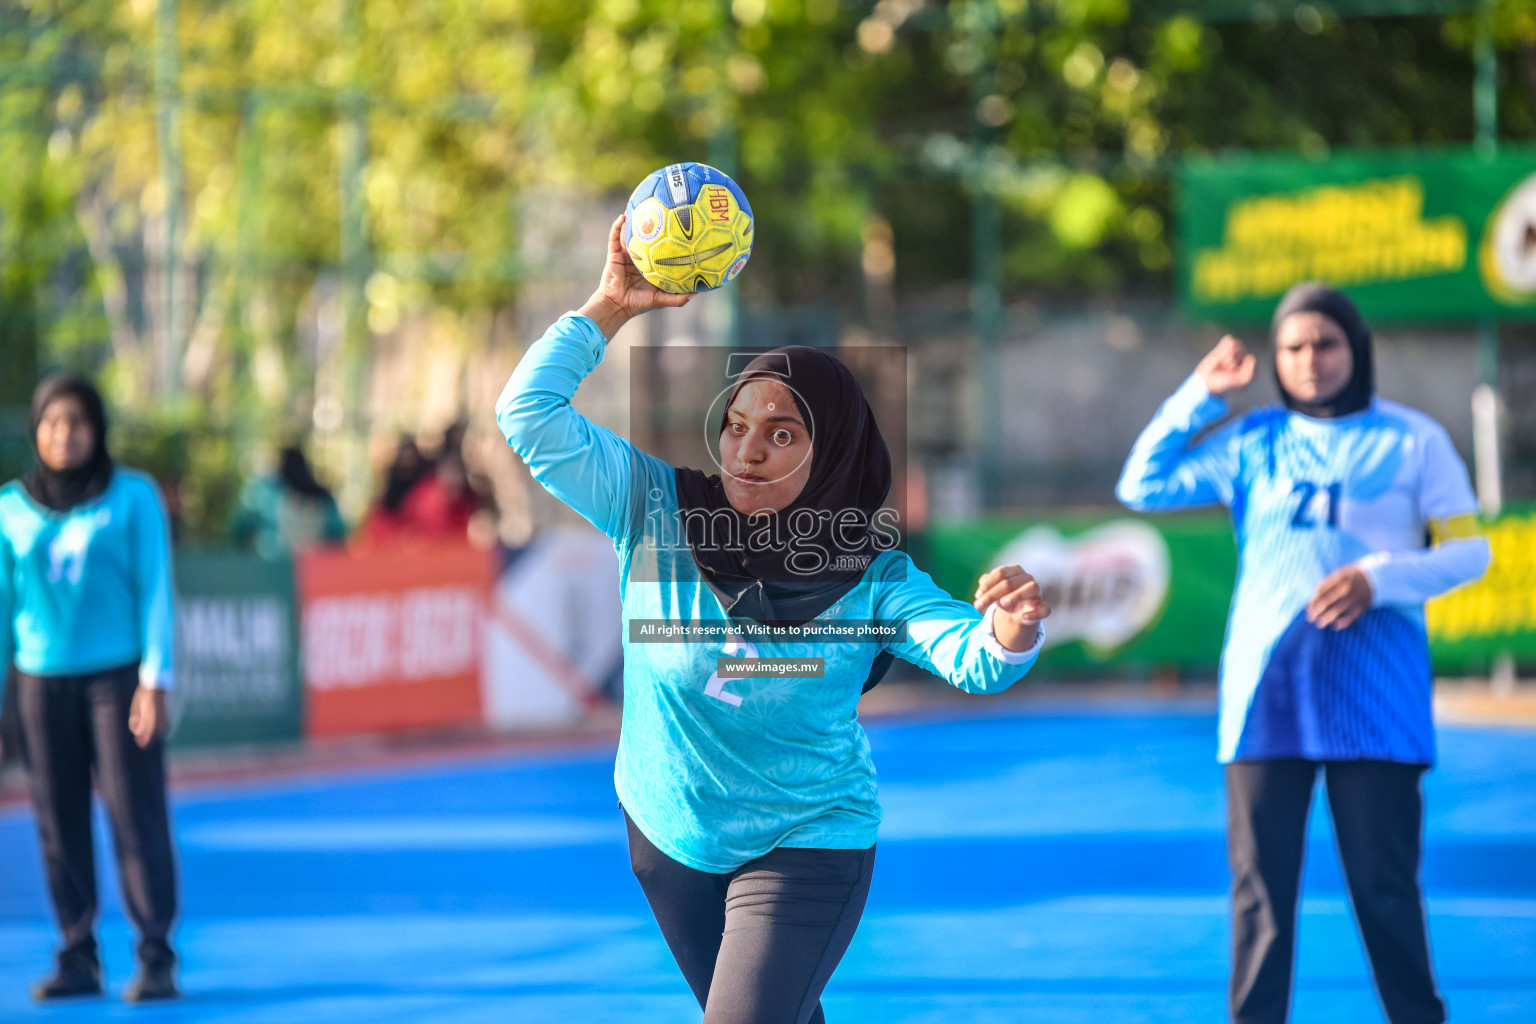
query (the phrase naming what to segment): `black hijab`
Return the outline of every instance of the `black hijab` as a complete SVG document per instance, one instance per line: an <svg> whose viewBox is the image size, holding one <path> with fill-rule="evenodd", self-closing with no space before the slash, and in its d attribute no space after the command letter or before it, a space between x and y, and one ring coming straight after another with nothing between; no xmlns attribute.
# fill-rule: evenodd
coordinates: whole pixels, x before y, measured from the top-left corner
<svg viewBox="0 0 1536 1024"><path fill-rule="evenodd" d="M402 437L397 446L396 455L387 472L384 492L381 499L382 506L391 513L398 512L409 494L430 468L415 442L408 437Z"/></svg>
<svg viewBox="0 0 1536 1024"><path fill-rule="evenodd" d="M1340 327L1346 337L1353 356L1352 377L1340 391L1322 401L1306 402L1290 394L1279 381L1277 361L1275 365L1276 381L1285 405L1291 410L1310 417L1328 419L1351 415L1369 407L1374 391L1373 345L1371 335L1354 303L1343 292L1321 283L1311 282L1293 286L1282 299L1273 317L1271 331L1271 344L1277 343L1280 326L1287 317L1298 313L1313 312L1323 314Z"/></svg>
<svg viewBox="0 0 1536 1024"><path fill-rule="evenodd" d="M33 500L52 510L63 511L96 497L106 490L112 480L113 466L106 443L107 425L103 402L98 391L88 380L74 374L58 373L45 377L33 394L29 424L29 440L34 450L34 465L22 478L22 484ZM91 455L78 467L60 471L47 467L37 449L37 433L48 406L56 400L71 396L78 400L94 432L94 446Z"/></svg>
<svg viewBox="0 0 1536 1024"><path fill-rule="evenodd" d="M762 353L750 362L730 391L716 436L727 427L729 407L745 384L754 379L776 379L787 385L811 434L815 452L806 484L796 500L780 511L749 517L736 510L727 498L719 475L707 477L698 470L679 468L675 471L680 505L690 549L704 579L730 616L777 626L801 625L817 617L858 583L870 561L882 550L870 526L890 491L892 475L890 454L856 378L841 361L821 350L803 346L786 346ZM829 563L812 572L805 571L811 544L835 557L850 556L856 568L838 568ZM864 689L872 687L889 666L890 656L883 651ZM792 546L772 541L797 536L790 527L799 527L800 540ZM741 544L722 543L729 538L740 538Z"/></svg>
<svg viewBox="0 0 1536 1024"><path fill-rule="evenodd" d="M279 462L279 475L285 486L295 493L308 498L327 499L331 497L331 492L317 480L309 463L301 448L296 445L290 445L281 450Z"/></svg>

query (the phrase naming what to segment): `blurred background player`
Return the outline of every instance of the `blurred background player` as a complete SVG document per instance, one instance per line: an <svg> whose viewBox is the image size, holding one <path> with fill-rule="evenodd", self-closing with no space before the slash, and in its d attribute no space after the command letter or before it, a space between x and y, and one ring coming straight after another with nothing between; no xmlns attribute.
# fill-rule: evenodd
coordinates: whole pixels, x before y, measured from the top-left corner
<svg viewBox="0 0 1536 1024"><path fill-rule="evenodd" d="M897 654L971 692L1001 691L1022 677L1038 656L1047 609L1033 580L1016 565L992 571L978 580L974 609L943 592L901 552L880 547L872 525L892 486L890 454L852 372L829 354L801 346L774 349L755 358L737 379L716 433L722 474L673 467L577 413L570 401L620 326L641 312L685 303L691 296L664 293L641 277L621 241L622 216L613 223L601 285L579 312L564 316L527 350L496 406L507 439L545 487L607 534L620 554L624 617L685 625L732 620L798 626L832 612L839 620L906 622L910 637L893 644L729 641L632 643L626 633L623 723L614 780L627 817L632 865L666 941L709 1024L823 1021L820 996L858 927L870 885L880 816L867 738L855 715L860 695ZM718 673L720 656L823 658L826 670L817 678L727 680ZM817 566L796 565L795 556L815 546L838 555ZM785 523L808 521L819 530L786 543Z"/></svg>
<svg viewBox="0 0 1536 1024"><path fill-rule="evenodd" d="M1302 284L1285 295L1272 319L1274 369L1284 405L1265 405L1200 439L1228 410L1221 396L1249 385L1258 360L1234 336L1225 337L1142 431L1116 489L1124 504L1147 512L1221 503L1231 508L1239 549L1239 573L1220 670L1219 759L1226 765L1233 938L1229 1012L1236 1024L1278 1024L1288 1017L1299 890L1307 817L1318 767L1322 766L1346 879L1381 1001L1392 1024L1437 1024L1446 1018L1429 957L1419 871L1423 817L1421 775L1436 760L1431 708L1432 680L1423 602L1484 574L1490 547L1477 533L1476 504L1465 468L1441 425L1417 411L1375 396L1371 336L1350 298L1321 284Z"/></svg>
<svg viewBox="0 0 1536 1024"><path fill-rule="evenodd" d="M114 466L107 447L107 427L102 400L92 384L76 376L58 375L45 379L34 393L30 426L36 461L30 472L0 490L0 665L13 666L24 753L52 904L63 938L54 973L33 986L39 1000L101 993L102 975L94 927L98 909L90 806L93 771L111 821L125 907L139 933L138 974L123 993L131 1003L177 996L169 934L176 912L176 881L166 799L162 738L168 722L165 695L172 682L174 610L168 521L158 489L147 475Z"/></svg>

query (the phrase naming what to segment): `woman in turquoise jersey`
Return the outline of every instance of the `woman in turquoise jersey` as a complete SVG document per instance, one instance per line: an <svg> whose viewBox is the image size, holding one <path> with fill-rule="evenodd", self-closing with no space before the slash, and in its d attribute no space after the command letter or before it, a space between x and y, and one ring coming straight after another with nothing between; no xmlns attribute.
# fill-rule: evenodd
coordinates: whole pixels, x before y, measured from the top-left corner
<svg viewBox="0 0 1536 1024"><path fill-rule="evenodd" d="M676 469L581 416L570 405L578 384L601 360L607 339L632 316L689 299L661 292L642 280L621 243L622 216L613 226L601 285L580 312L564 316L526 352L497 404L498 420L510 444L546 488L610 536L620 557L625 659L624 716L614 781L628 820L632 865L679 967L711 1024L821 1021L820 994L854 934L868 892L880 815L867 740L855 714L859 696L896 656L933 671L970 693L999 692L1023 676L1038 654L1046 608L1034 581L1017 565L991 571L979 580L973 607L951 599L894 547L883 504L890 486L890 457L858 384L841 362L817 350L795 347L762 354L738 376L716 424L721 475ZM850 622L897 627L882 643L839 643L761 634L756 626L821 628ZM737 677L727 671L731 656L821 663L817 678ZM729 632L696 642L673 640L678 627L706 632L717 624Z"/></svg>
<svg viewBox="0 0 1536 1024"><path fill-rule="evenodd" d="M106 421L100 397L90 382L61 374L44 380L34 395L30 425L37 463L23 479L0 487L0 666L13 667L22 742L53 906L64 938L54 973L32 989L39 1000L101 993L102 979L94 928L97 905L91 822L92 771L110 816L126 908L141 937L136 951L140 970L123 995L132 1002L175 997L174 954L167 940L176 910L176 886L166 801L162 744L172 663L172 587L167 518L157 488L149 477L114 465L106 446Z"/></svg>

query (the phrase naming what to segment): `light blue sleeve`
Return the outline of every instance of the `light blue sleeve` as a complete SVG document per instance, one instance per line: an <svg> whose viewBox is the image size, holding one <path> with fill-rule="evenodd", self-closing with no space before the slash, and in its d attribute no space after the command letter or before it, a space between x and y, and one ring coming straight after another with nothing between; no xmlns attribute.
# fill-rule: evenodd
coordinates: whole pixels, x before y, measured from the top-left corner
<svg viewBox="0 0 1536 1024"><path fill-rule="evenodd" d="M1007 651L993 636L990 624L972 605L956 600L936 585L929 575L916 568L904 554L897 554L876 584L875 615L877 619L905 621L908 634L906 641L884 645L896 656L945 679L957 688L972 693L993 693L1003 691L1024 677L1035 662L1044 639L1044 628L1039 629L1034 646L1025 652Z"/></svg>
<svg viewBox="0 0 1536 1024"><path fill-rule="evenodd" d="M4 536L0 536L0 695L3 695L11 669L15 651L14 628L15 611L14 556L9 542Z"/></svg>
<svg viewBox="0 0 1536 1024"><path fill-rule="evenodd" d="M137 593L138 625L143 653L140 669L140 681L146 688L168 690L174 686L174 655L175 613L171 543L168 516L160 492L153 482L146 479L142 487L136 488L132 512L133 568Z"/></svg>
<svg viewBox="0 0 1536 1024"><path fill-rule="evenodd" d="M1233 423L1194 446L1191 442L1199 433L1228 414L1227 404L1210 393L1198 375L1193 374L1162 406L1135 442L1116 487L1116 495L1123 504L1136 511L1171 510L1219 503L1230 506L1233 502L1238 471L1236 444L1240 424Z"/></svg>
<svg viewBox="0 0 1536 1024"><path fill-rule="evenodd" d="M567 312L523 355L496 404L497 421L511 448L525 461L533 475L548 491L616 542L628 537L638 528L644 505L639 489L646 482L642 466L652 463L664 465L612 431L595 424L572 407L571 401L581 381L601 362L606 341L595 323L587 317Z"/></svg>

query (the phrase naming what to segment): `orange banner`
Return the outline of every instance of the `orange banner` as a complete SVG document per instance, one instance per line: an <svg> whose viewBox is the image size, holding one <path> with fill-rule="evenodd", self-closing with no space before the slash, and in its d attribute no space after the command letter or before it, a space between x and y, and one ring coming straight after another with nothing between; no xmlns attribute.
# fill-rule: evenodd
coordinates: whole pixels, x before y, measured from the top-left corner
<svg viewBox="0 0 1536 1024"><path fill-rule="evenodd" d="M495 572L493 554L458 543L361 552L320 551L303 554L296 567L302 618L302 656L306 703L306 735L322 736L481 722L481 655L487 600Z"/></svg>

